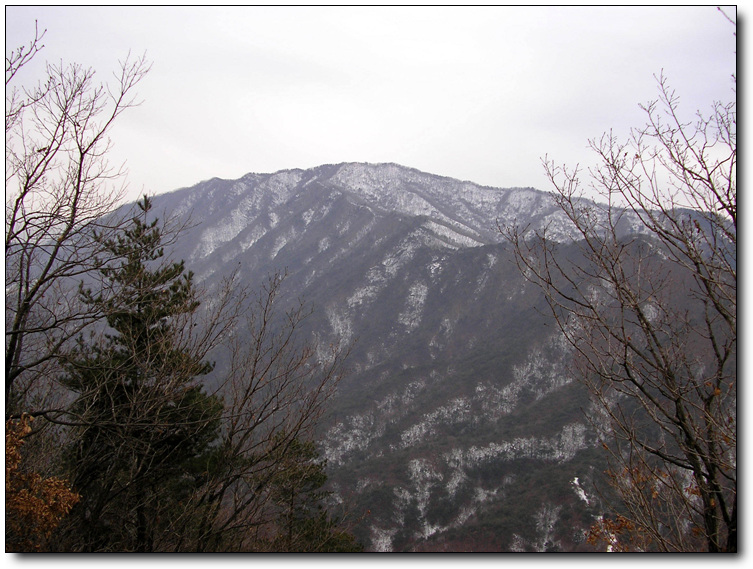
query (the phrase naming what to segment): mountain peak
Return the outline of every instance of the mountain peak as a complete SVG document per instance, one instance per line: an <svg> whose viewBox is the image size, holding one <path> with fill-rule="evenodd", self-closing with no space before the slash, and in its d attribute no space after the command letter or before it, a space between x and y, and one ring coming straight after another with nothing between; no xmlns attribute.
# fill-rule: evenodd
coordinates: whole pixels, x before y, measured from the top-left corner
<svg viewBox="0 0 753 569"><path fill-rule="evenodd" d="M541 314L532 307L536 292L511 265L512 257L496 225L514 221L537 228L557 226L556 207L549 195L531 189L489 188L391 163L348 163L249 175L236 180L213 179L183 191L155 197L156 209L189 215L193 223L169 254L186 260L201 286L213 291L231 271L242 285L261 290L265 276L282 270L287 273L281 311L304 297L312 310L299 332L302 338L317 338L323 346L357 339L348 362L352 372L343 379L322 428L321 449L339 496L349 496L373 513L356 531L370 549L399 551L419 547L440 549L442 540L460 537L464 547L477 543L479 548L512 547L523 539L536 544L540 508L564 508L588 519L587 503L571 488L574 475L588 481L589 473L578 454L588 447L576 386L563 380L564 344L549 338L554 326L541 326ZM549 516L567 535L573 534L573 519L559 520ZM537 510L520 513L518 496ZM543 423L539 418L556 409L556 420ZM215 378L221 378L223 361L220 355ZM232 332L245 342L243 326ZM491 537L478 530L489 527Z"/></svg>
<svg viewBox="0 0 753 569"><path fill-rule="evenodd" d="M212 179L180 191L157 196L166 203L158 207L169 209L176 215L189 214L204 235L200 246L189 255L189 259L203 258L232 241L242 239L251 244L273 229L299 219L310 219L328 203L340 198L358 208L366 208L375 216L395 215L418 220L430 240L451 247L470 247L503 241L497 223L519 222L536 229L546 226L553 237L566 237L568 225L548 194L529 188L495 188L432 174L394 163L343 162L338 164L326 164L307 169L288 169L270 173L249 173L236 180Z"/></svg>

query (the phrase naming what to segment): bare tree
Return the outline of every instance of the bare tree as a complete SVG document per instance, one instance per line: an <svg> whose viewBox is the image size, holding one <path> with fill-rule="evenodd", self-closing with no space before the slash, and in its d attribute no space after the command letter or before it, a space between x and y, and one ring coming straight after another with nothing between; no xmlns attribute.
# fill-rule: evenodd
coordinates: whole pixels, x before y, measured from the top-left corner
<svg viewBox="0 0 753 569"><path fill-rule="evenodd" d="M311 440L318 422L344 371L344 363L348 352L335 345L321 351L315 343L302 341L301 328L309 312L301 301L288 310L282 310L280 297L284 276L276 273L258 293L235 337L228 345L229 363L225 381L217 388L225 403L217 459L217 468L210 473L203 488L196 493L181 524L177 524L172 532L165 534L164 549L206 551L253 550L256 541L268 539L276 524L278 515L271 493L274 483L289 466L291 454L295 453L299 441Z"/></svg>
<svg viewBox="0 0 753 569"><path fill-rule="evenodd" d="M46 78L32 89L15 86L20 70L39 53L43 34L37 33L28 46L19 48L6 57L6 371L5 378L6 414L38 389L40 377L52 376L50 369L63 346L94 320L101 317L80 302L74 290L77 282L96 274L100 237L110 235L120 227L122 220L110 214L122 198L124 169L110 166L107 158L110 147L109 133L118 117L127 109L137 105L132 92L150 69L144 58L123 61L112 85L96 85L93 70L76 65L46 64Z"/></svg>
<svg viewBox="0 0 753 569"><path fill-rule="evenodd" d="M611 520L601 523L602 533L624 532L623 538L639 547L667 551L736 551L736 280L736 103L716 103L709 117L699 113L693 122L682 121L677 96L663 75L657 79L661 98L643 107L649 122L623 143L610 134L590 144L600 164L590 172L590 190L602 196L602 205L585 198L578 168L569 171L545 159L546 171L555 188L554 198L576 231L575 244L558 244L547 239L546 231L531 232L519 226L504 229L515 249L519 266L527 278L542 288L561 331L575 351L574 370L589 388L594 400L593 417L611 461L609 477L622 501Z"/></svg>

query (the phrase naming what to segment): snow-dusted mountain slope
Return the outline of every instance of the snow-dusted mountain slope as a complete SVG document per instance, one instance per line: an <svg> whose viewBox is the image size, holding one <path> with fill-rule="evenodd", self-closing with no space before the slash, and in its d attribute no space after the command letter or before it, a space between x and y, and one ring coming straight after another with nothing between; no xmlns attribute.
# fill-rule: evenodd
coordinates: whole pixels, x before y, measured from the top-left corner
<svg viewBox="0 0 753 569"><path fill-rule="evenodd" d="M247 283L256 286L275 270L288 270L285 293L293 300L303 296L314 310L304 333L326 340L356 341L349 364L352 371L343 382L321 432L321 450L327 459L334 495L347 501L358 524L354 530L369 550L582 550L584 531L601 511L590 484L604 469L583 411L589 405L584 391L565 373L569 352L544 312L544 298L519 275L497 224L517 222L565 239L570 230L548 194L529 188L489 188L395 165L355 163L243 176L238 180L211 180L155 198L155 211L183 218L190 214L192 223L173 251L208 287L235 268Z"/></svg>
<svg viewBox="0 0 753 569"><path fill-rule="evenodd" d="M188 260L194 261L209 257L214 251L232 243L236 250L245 250L283 221L305 226L326 215L340 197L354 206L363 206L378 215L392 214L424 218L423 227L427 234L451 247L464 247L501 242L496 220L525 221L535 228L547 227L552 236L567 234L567 223L548 194L529 188L491 188L425 173L393 164L348 163L322 166L308 170L291 170L268 174L249 174L235 181L213 179L191 188L160 196L160 200L168 200L175 215L191 213L193 220L201 226L195 249L191 251ZM280 235L277 244L282 245L285 236Z"/></svg>

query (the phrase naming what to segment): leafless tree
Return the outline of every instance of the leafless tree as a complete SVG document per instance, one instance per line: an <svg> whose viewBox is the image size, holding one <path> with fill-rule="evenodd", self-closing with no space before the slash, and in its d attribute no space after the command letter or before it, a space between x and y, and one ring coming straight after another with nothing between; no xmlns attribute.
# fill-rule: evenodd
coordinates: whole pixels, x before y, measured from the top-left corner
<svg viewBox="0 0 753 569"><path fill-rule="evenodd" d="M277 510L270 497L273 482L288 466L290 454L295 452L297 441L312 440L318 422L342 375L348 351L335 345L323 350L314 342L301 341L301 328L309 312L303 302L298 303L288 310L282 310L280 297L284 276L276 273L258 293L233 341L228 344L229 364L226 379L217 389L225 404L222 420L222 434L218 449L218 466L209 476L203 488L194 497L181 526L165 537L165 549L207 551L250 550L256 540L268 538L276 522Z"/></svg>
<svg viewBox="0 0 753 569"><path fill-rule="evenodd" d="M611 460L610 479L622 501L609 527L633 534L622 536L643 547L665 551L736 551L736 291L736 102L715 104L709 117L699 113L692 122L682 120L678 98L663 75L658 78L660 99L643 107L649 122L623 143L610 134L590 143L599 163L590 173L590 190L602 197L599 205L586 197L578 168L571 171L545 159L546 171L555 188L553 197L576 231L575 244L557 244L547 238L546 231L528 231L523 227L504 228L523 274L542 288L561 331L574 350L574 370L589 388L594 402L592 417Z"/></svg>
<svg viewBox="0 0 753 569"><path fill-rule="evenodd" d="M16 86L20 70L42 50L41 40L44 35L37 32L29 45L19 48L6 57L6 333L6 372L5 376L6 416L11 407L38 391L40 377L48 377L62 346L100 316L81 304L75 289L77 282L97 273L99 236L113 234L123 221L110 214L124 195L123 167L112 167L108 161L111 129L122 113L137 104L132 93L150 68L144 57L123 61L111 85L96 84L93 70L76 65L46 64L46 78L31 88Z"/></svg>

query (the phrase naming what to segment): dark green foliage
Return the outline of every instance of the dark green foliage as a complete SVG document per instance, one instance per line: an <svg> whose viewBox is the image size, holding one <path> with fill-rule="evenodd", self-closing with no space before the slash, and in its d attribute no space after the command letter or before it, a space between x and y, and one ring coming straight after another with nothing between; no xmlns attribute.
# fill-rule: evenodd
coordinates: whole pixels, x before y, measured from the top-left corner
<svg viewBox="0 0 753 569"><path fill-rule="evenodd" d="M287 447L279 450L285 454L279 459L280 470L271 483L271 495L279 510L276 535L272 540L270 546L273 551L302 552L361 552L363 548L350 533L343 531L339 526L339 520L331 518L323 503L330 493L322 489L327 480L325 470L326 462L319 459L319 454L313 442L293 439Z"/></svg>
<svg viewBox="0 0 753 569"><path fill-rule="evenodd" d="M218 435L222 405L216 397L205 395L196 379L213 369L192 346L190 339L191 317L199 306L190 272L186 274L183 263L163 262L163 230L157 221L146 222L152 203L145 196L130 227L103 246L113 259L101 270L109 290L107 296L81 287L80 294L86 303L103 309L109 329L101 334L79 339L77 347L67 355L62 383L78 397L70 410L75 424L72 441L65 450L73 486L82 496L67 525L68 533L63 539L64 547L85 550L152 551L181 511L179 506L201 482L208 469L213 450L211 445Z"/></svg>

